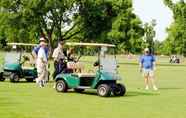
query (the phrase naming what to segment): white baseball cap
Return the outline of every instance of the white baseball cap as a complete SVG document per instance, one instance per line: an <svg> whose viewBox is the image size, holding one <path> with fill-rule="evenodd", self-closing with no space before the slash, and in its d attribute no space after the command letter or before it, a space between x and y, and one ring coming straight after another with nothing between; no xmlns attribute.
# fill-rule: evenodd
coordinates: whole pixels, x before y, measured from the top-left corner
<svg viewBox="0 0 186 118"><path fill-rule="evenodd" d="M144 50L145 52L149 52L149 48L145 48Z"/></svg>
<svg viewBox="0 0 186 118"><path fill-rule="evenodd" d="M41 41L46 41L45 38L42 37L38 40Z"/></svg>

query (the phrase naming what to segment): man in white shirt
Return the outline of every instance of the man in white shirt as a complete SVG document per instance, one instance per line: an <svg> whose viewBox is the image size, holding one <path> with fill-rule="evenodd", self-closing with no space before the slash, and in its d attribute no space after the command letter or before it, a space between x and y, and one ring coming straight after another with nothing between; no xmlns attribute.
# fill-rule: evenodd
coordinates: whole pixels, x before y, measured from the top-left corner
<svg viewBox="0 0 186 118"><path fill-rule="evenodd" d="M41 46L38 52L37 58L36 61L36 66L38 74L38 76L37 80L36 80L40 87L44 87L44 85L48 77L47 67L48 59L47 61L47 56L45 52L45 48L47 45L46 41L45 40L41 40L43 41L40 41L40 46Z"/></svg>

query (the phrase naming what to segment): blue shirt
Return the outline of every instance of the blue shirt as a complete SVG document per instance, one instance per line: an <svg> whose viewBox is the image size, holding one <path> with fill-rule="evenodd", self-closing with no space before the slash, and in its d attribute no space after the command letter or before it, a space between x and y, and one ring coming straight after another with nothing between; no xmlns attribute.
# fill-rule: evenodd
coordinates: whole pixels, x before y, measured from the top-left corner
<svg viewBox="0 0 186 118"><path fill-rule="evenodd" d="M140 62L141 63L143 68L146 69L153 69L153 62L155 62L155 57L152 55L143 55L142 57L141 55Z"/></svg>
<svg viewBox="0 0 186 118"><path fill-rule="evenodd" d="M41 46L37 45L39 46L34 47L33 51L37 54L35 55L38 55L39 50ZM44 48L45 53L48 58L48 48Z"/></svg>

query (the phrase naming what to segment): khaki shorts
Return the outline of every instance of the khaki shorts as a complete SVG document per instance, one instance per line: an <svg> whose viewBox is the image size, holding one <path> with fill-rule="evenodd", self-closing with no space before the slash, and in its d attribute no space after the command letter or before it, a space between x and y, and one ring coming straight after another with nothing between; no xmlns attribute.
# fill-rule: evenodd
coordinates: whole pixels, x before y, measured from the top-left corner
<svg viewBox="0 0 186 118"><path fill-rule="evenodd" d="M47 80L48 78L48 73L46 65L41 65L43 66L37 66L38 79L41 80Z"/></svg>
<svg viewBox="0 0 186 118"><path fill-rule="evenodd" d="M148 76L153 77L154 75L154 71L151 69L143 69L143 76Z"/></svg>

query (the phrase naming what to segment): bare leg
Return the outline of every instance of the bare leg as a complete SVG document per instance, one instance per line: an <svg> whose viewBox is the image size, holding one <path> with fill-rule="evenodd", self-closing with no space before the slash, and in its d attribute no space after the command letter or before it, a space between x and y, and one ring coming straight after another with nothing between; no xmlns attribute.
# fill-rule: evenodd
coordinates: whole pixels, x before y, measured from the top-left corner
<svg viewBox="0 0 186 118"><path fill-rule="evenodd" d="M154 90L158 90L158 89L155 84L155 80L154 76L149 76L149 80L150 79Z"/></svg>
<svg viewBox="0 0 186 118"><path fill-rule="evenodd" d="M148 90L149 88L149 79L147 75L145 75L144 78L145 85L145 89Z"/></svg>

